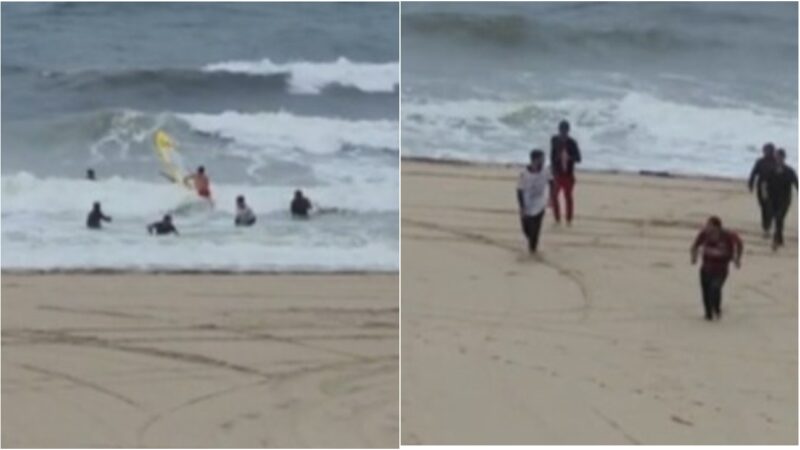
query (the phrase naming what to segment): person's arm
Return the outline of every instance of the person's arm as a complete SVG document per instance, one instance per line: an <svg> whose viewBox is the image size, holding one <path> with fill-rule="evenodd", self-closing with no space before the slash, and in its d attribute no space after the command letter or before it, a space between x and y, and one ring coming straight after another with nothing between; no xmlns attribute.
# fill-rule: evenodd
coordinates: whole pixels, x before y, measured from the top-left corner
<svg viewBox="0 0 800 450"><path fill-rule="evenodd" d="M576 164L581 162L581 155L579 147L577 142L573 139L572 141L574 145L573 150L574 148L574 152L573 159Z"/></svg>
<svg viewBox="0 0 800 450"><path fill-rule="evenodd" d="M691 264L693 265L697 262L699 250L705 239L705 235L702 230L697 236L691 248Z"/></svg>
<svg viewBox="0 0 800 450"><path fill-rule="evenodd" d="M108 222L111 222L112 220L110 216L107 216L101 213L101 219Z"/></svg>
<svg viewBox="0 0 800 450"><path fill-rule="evenodd" d="M743 253L743 242L740 238L737 233L731 233L731 237L733 242L733 249L734 253L733 257L733 261L736 268L741 268L741 260Z"/></svg>
<svg viewBox="0 0 800 450"><path fill-rule="evenodd" d="M748 182L748 188L751 193L752 191L759 171L760 165L761 160L758 160L754 165L751 171L751 173Z"/></svg>
<svg viewBox="0 0 800 450"><path fill-rule="evenodd" d="M790 169L792 183L797 191L798 188L798 178L796 172L792 169Z"/></svg>
<svg viewBox="0 0 800 450"><path fill-rule="evenodd" d="M517 200L520 213L521 215L523 212L525 207L524 200L523 182L524 178L524 174L522 172L519 176L518 183L516 191Z"/></svg>
<svg viewBox="0 0 800 450"><path fill-rule="evenodd" d="M551 139L550 161L551 166L555 166L557 163L557 158L558 140L557 142L558 137L554 135Z"/></svg>
<svg viewBox="0 0 800 450"><path fill-rule="evenodd" d="M177 229L176 229L174 225L171 225L171 229L170 231L176 235L179 235L179 233Z"/></svg>
<svg viewBox="0 0 800 450"><path fill-rule="evenodd" d="M153 235L153 232L155 225L156 224L152 223L147 226L148 235L149 234Z"/></svg>

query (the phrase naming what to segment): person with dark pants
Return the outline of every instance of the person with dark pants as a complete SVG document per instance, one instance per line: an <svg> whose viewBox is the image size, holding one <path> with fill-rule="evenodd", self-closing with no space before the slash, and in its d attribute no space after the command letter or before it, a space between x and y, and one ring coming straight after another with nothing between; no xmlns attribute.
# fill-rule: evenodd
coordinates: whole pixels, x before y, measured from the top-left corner
<svg viewBox="0 0 800 450"><path fill-rule="evenodd" d="M775 224L775 228L772 246L773 251L784 244L783 233L783 229L785 217L791 205L792 193L792 186L797 190L798 184L798 180L796 172L790 167L785 164L785 151L781 149L776 152L776 163L774 169L769 173L767 181L767 188L771 214Z"/></svg>
<svg viewBox="0 0 800 450"><path fill-rule="evenodd" d="M570 226L573 216L573 189L575 184L574 165L581 162L581 154L577 142L569 134L570 124L564 120L559 123L559 133L551 138L551 147L550 160L553 178L552 205L556 223L560 223L559 193L563 190L566 206L566 222Z"/></svg>
<svg viewBox="0 0 800 450"><path fill-rule="evenodd" d="M732 260L736 268L740 268L743 249L743 243L736 233L723 228L721 220L717 216L712 216L696 238L691 248L691 263L696 264L701 247L703 252L703 260L700 272L700 278L705 315L705 319L711 321L714 317L721 319L722 288L727 278L729 265Z"/></svg>
<svg viewBox="0 0 800 450"><path fill-rule="evenodd" d="M544 168L544 154L542 150L534 149L530 154L530 164L520 174L517 189L517 198L520 214L522 230L528 241L529 252L533 254L537 251L541 224L547 204L548 194L548 187L551 183L552 178L550 172Z"/></svg>
<svg viewBox="0 0 800 450"><path fill-rule="evenodd" d="M762 147L763 156L756 161L751 172L748 182L748 187L751 193L756 186L756 194L761 214L761 222L765 239L769 237L774 214L771 208L771 203L768 197L768 189L767 184L770 174L774 169L776 164L775 149L773 143L767 143Z"/></svg>
<svg viewBox="0 0 800 450"><path fill-rule="evenodd" d="M299 189L295 191L294 197L290 205L290 210L292 217L297 218L302 218L304 219L309 217L309 211L313 208L312 204L308 198L304 196L303 192Z"/></svg>

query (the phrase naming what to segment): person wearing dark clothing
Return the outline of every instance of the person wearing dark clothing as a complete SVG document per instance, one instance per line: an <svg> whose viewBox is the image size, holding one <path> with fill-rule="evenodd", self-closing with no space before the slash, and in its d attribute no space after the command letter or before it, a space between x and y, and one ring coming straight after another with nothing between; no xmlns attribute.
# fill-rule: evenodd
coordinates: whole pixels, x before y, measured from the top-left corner
<svg viewBox="0 0 800 450"><path fill-rule="evenodd" d="M761 214L761 221L764 237L768 239L773 217L773 212L771 211L767 185L769 175L774 169L776 164L775 149L773 143L767 143L762 147L763 156L756 161L751 172L748 182L748 187L751 193L756 187L756 194Z"/></svg>
<svg viewBox="0 0 800 450"><path fill-rule="evenodd" d="M517 199L519 207L521 224L523 233L528 241L528 251L533 254L537 252L541 223L546 209L548 197L548 188L552 179L552 174L544 168L544 152L535 148L530 154L530 164L520 174L517 187Z"/></svg>
<svg viewBox="0 0 800 450"><path fill-rule="evenodd" d="M236 207L235 226L244 226L248 227L254 225L256 221L256 217L252 210L245 202L245 197L241 195L236 198Z"/></svg>
<svg viewBox="0 0 800 450"><path fill-rule="evenodd" d="M551 138L551 146L550 159L553 178L553 186L551 200L556 222L560 223L560 216L559 193L563 190L566 206L566 223L570 225L573 217L573 191L575 183L574 165L581 162L581 154L577 142L569 136L570 126L566 120L559 122L559 133Z"/></svg>
<svg viewBox="0 0 800 450"><path fill-rule="evenodd" d="M91 169L87 169L86 176L87 180L94 181L96 180L95 174L94 170L90 168Z"/></svg>
<svg viewBox="0 0 800 450"><path fill-rule="evenodd" d="M87 217L86 224L87 228L92 229L98 229L102 228L101 221L111 222L111 217L104 215L101 209L101 205L99 202L95 202L92 209Z"/></svg>
<svg viewBox="0 0 800 450"><path fill-rule="evenodd" d="M774 168L769 174L767 178L767 188L769 203L769 208L772 215L775 225L772 247L775 250L784 244L783 233L783 229L785 217L791 205L792 193L792 186L797 190L798 184L798 180L796 172L790 167L785 164L785 151L781 149L776 152L776 163Z"/></svg>
<svg viewBox="0 0 800 450"><path fill-rule="evenodd" d="M711 217L697 236L691 248L691 263L695 264L702 248L702 264L700 270L700 279L706 320L711 320L715 317L720 320L721 314L722 288L727 278L729 265L732 260L736 268L740 268L743 251L743 243L736 233L723 228L721 221L718 217Z"/></svg>
<svg viewBox="0 0 800 450"><path fill-rule="evenodd" d="M177 229L174 227L171 216L172 215L166 214L161 221L157 221L147 226L147 230L149 234L163 235L173 233L177 235L179 234Z"/></svg>
<svg viewBox="0 0 800 450"><path fill-rule="evenodd" d="M301 190L296 190L290 208L292 216L300 218L307 218L309 214L309 210L312 209L312 205L308 198L304 196Z"/></svg>

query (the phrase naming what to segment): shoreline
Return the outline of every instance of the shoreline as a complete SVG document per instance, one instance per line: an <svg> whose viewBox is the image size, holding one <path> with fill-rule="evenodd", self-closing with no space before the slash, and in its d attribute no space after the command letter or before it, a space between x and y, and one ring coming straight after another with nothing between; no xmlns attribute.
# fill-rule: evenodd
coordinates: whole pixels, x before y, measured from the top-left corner
<svg viewBox="0 0 800 450"><path fill-rule="evenodd" d="M715 181L730 182L747 182L747 177L741 178L717 175L699 174L689 174L674 172L643 169L635 170L611 169L596 169L576 168L576 175L584 174L638 176L658 178ZM406 162L437 166L456 167L467 167L492 169L511 168L521 170L525 165L521 163L507 163L469 160L453 158L438 158L418 156L403 156L400 163Z"/></svg>
<svg viewBox="0 0 800 450"><path fill-rule="evenodd" d="M291 271L247 270L237 271L233 270L175 269L154 270L146 269L139 270L129 269L105 269L101 268L95 269L5 269L0 269L0 275L23 276L58 275L80 275L84 276L107 275L117 275L121 276L132 275L186 275L209 276L260 276L295 276L299 277L306 276L391 276L399 274L399 270L375 271L363 270L306 271L299 270Z"/></svg>

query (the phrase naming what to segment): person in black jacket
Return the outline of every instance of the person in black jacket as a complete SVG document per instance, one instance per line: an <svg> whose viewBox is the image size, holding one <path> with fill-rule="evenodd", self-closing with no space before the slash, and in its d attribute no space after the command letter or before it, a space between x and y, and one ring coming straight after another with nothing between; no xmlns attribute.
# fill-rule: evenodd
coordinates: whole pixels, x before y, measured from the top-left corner
<svg viewBox="0 0 800 450"><path fill-rule="evenodd" d="M775 229L772 247L775 250L784 244L783 235L783 227L785 217L791 205L792 191L792 186L797 190L798 184L798 180L796 172L790 167L785 164L785 152L782 148L776 152L776 163L774 168L769 174L767 180L767 186L770 208L775 224Z"/></svg>
<svg viewBox="0 0 800 450"><path fill-rule="evenodd" d="M577 142L569 136L570 126L566 120L559 122L559 133L551 138L551 150L550 157L553 179L551 200L556 222L560 223L560 217L559 193L563 190L566 204L566 221L569 226L573 217L573 190L575 182L574 169L574 165L581 162L581 155Z"/></svg>
<svg viewBox="0 0 800 450"><path fill-rule="evenodd" d="M770 236L770 230L774 214L770 209L771 203L768 198L767 180L771 171L775 168L776 162L774 145L771 143L765 143L762 149L763 156L756 160L750 175L748 182L748 187L751 193L756 186L756 194L761 214L761 222L765 239Z"/></svg>
<svg viewBox="0 0 800 450"><path fill-rule="evenodd" d="M163 235L173 233L177 235L179 234L177 229L175 228L173 224L171 215L166 214L161 221L155 222L147 226L147 230L149 234Z"/></svg>
<svg viewBox="0 0 800 450"><path fill-rule="evenodd" d="M111 222L111 217L105 215L102 211L100 202L94 202L93 207L87 217L86 224L87 228L92 229L98 229L102 228L101 222L104 221Z"/></svg>
<svg viewBox="0 0 800 450"><path fill-rule="evenodd" d="M298 218L308 218L309 211L312 207L312 205L308 198L304 196L301 190L296 190L292 201L290 207L291 213L293 217Z"/></svg>

